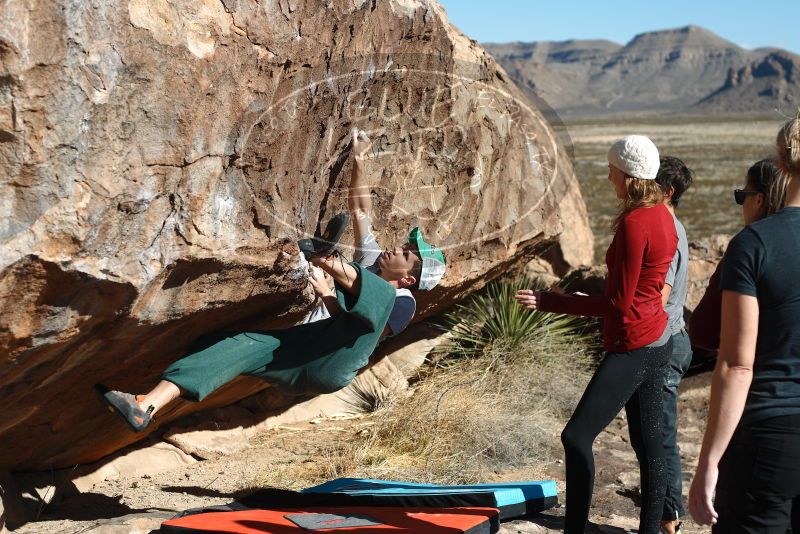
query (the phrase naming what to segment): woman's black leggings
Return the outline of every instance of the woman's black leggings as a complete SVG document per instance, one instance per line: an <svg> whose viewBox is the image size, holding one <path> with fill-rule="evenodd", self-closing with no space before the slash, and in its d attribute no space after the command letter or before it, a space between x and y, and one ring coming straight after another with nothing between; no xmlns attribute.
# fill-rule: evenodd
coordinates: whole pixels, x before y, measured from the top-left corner
<svg viewBox="0 0 800 534"><path fill-rule="evenodd" d="M607 353L588 385L561 437L565 452L566 474L566 534L582 534L587 524L595 473L592 446L595 439L625 406L631 436L642 445L639 461L641 477L642 497L639 532L643 534L658 534L667 482L666 459L663 436L663 396L664 374L672 349L672 339L660 347L645 347L627 352Z"/></svg>

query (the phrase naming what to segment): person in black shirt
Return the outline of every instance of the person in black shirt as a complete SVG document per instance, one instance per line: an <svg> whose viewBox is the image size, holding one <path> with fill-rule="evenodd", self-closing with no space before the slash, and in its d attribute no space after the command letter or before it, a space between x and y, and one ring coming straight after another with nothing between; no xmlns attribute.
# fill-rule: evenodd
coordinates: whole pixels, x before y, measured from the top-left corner
<svg viewBox="0 0 800 534"><path fill-rule="evenodd" d="M800 321L800 116L782 127L777 139L778 165L791 177L786 194L786 207L772 215L745 227L730 243L723 262L720 286L723 292L720 351L712 382L708 421L696 473L689 495L690 513L701 524L714 524L713 533L787 533L800 504L800 330L797 326Z"/></svg>
<svg viewBox="0 0 800 534"><path fill-rule="evenodd" d="M761 160L752 165L747 172L744 189L736 190L734 201L741 206L744 224L748 225L775 213L784 207L786 188L788 177L776 165L773 158ZM708 285L700 301L692 312L689 322L689 335L693 349L701 349L715 355L720 345L721 309L722 294L720 288L720 280L723 262L720 262L709 280Z"/></svg>

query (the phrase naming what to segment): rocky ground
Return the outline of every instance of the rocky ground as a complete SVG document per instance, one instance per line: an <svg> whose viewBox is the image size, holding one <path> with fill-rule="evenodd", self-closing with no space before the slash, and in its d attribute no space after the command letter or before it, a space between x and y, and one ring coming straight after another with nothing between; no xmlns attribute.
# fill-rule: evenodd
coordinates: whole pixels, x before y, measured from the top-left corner
<svg viewBox="0 0 800 534"><path fill-rule="evenodd" d="M45 532L52 534L91 533L121 534L150 532L178 511L205 505L225 503L253 488L269 484L296 489L312 481L346 475L347 460L336 456L336 444L344 442L370 424L369 417L349 420L332 420L281 427L255 436L247 449L218 459L199 462L179 469L143 478L107 480L90 491L46 507L41 511L39 520L14 531L20 534ZM638 507L634 506L639 494L638 472L634 455L628 443L626 424L622 413L598 439L595 448L598 471L591 520L593 524L588 533L622 533L637 526ZM684 379L680 404L679 438L684 464L685 493L694 468L704 427L710 375L706 373ZM558 532L563 526L563 507L559 506L538 516L504 524L500 532L510 534ZM497 479L507 481L546 477L555 479L563 493L564 483L563 460L556 461L532 470L501 473ZM686 532L708 532L689 521Z"/></svg>

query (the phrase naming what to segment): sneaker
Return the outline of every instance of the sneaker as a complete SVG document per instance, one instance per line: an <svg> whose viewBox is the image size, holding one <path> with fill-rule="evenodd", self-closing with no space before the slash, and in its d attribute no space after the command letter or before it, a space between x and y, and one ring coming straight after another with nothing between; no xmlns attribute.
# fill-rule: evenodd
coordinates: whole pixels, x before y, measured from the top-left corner
<svg viewBox="0 0 800 534"><path fill-rule="evenodd" d="M145 409L140 404L144 400L144 396L138 396L118 391L108 390L102 391L99 392L108 404L109 411L118 413L134 431L141 432L150 424L154 407L151 405Z"/></svg>
<svg viewBox="0 0 800 534"><path fill-rule="evenodd" d="M301 239L297 243L306 260L310 260L316 257L333 255L337 250L338 243L347 228L349 221L349 214L345 212L341 212L330 219L322 235L311 239Z"/></svg>

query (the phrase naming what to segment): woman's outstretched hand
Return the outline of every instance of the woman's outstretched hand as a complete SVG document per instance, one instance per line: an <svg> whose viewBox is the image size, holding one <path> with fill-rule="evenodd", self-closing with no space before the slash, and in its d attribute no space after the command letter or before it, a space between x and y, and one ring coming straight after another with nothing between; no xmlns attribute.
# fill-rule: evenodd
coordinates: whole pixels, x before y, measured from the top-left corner
<svg viewBox="0 0 800 534"><path fill-rule="evenodd" d="M515 298L521 306L529 310L538 310L539 308L541 291L525 290L519 290L515 296Z"/></svg>
<svg viewBox="0 0 800 534"><path fill-rule="evenodd" d="M691 485L688 498L689 510L691 515L698 524L716 524L718 516L713 504L713 498L718 478L719 471L717 466L710 466L702 461L697 470Z"/></svg>

